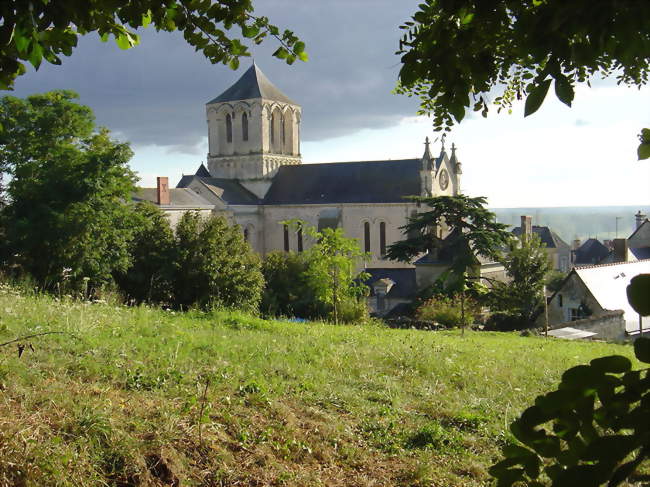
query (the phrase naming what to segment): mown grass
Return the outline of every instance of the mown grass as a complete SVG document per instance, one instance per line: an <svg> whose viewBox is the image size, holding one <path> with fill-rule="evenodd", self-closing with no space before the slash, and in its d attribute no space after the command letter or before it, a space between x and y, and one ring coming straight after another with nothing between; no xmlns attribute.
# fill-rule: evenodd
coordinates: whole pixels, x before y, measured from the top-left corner
<svg viewBox="0 0 650 487"><path fill-rule="evenodd" d="M15 344L0 348L0 485L141 485L468 486L488 484L487 469L510 438L507 426L538 394L553 388L565 368L613 353L634 357L630 346L597 343L569 342L510 334L467 332L432 332L390 329L378 326L336 326L320 323L303 324L264 320L233 312L177 314L145 307L131 308L22 295L5 286L0 293L0 343L27 334L55 330L69 333L33 338L20 358Z"/></svg>

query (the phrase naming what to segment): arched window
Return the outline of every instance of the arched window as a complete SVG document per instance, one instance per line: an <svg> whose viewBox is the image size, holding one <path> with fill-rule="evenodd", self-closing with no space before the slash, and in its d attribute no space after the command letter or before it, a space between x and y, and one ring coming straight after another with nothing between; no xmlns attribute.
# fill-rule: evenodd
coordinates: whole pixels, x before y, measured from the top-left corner
<svg viewBox="0 0 650 487"><path fill-rule="evenodd" d="M244 230L244 239L247 243L249 240L249 230L247 226Z"/></svg>
<svg viewBox="0 0 650 487"><path fill-rule="evenodd" d="M297 235L297 248L298 252L302 252L303 250L303 230L301 224L298 228Z"/></svg>
<svg viewBox="0 0 650 487"><path fill-rule="evenodd" d="M275 140L275 114L273 113L271 114L270 127L270 140L271 144L274 144Z"/></svg>
<svg viewBox="0 0 650 487"><path fill-rule="evenodd" d="M226 114L226 134L227 142L230 143L232 142L232 133L233 135L232 126L232 119L230 114Z"/></svg>
<svg viewBox="0 0 650 487"><path fill-rule="evenodd" d="M242 118L242 137L243 141L248 141L249 138L248 133L248 117L246 113L243 113Z"/></svg>
<svg viewBox="0 0 650 487"><path fill-rule="evenodd" d="M370 223L365 221L364 226L364 251L366 252L370 252Z"/></svg>
<svg viewBox="0 0 650 487"><path fill-rule="evenodd" d="M289 251L289 228L287 224L285 224L283 225L284 235L284 251L287 252Z"/></svg>
<svg viewBox="0 0 650 487"><path fill-rule="evenodd" d="M380 225L380 253L382 257L385 256L386 252L386 226L385 222L381 222Z"/></svg>
<svg viewBox="0 0 650 487"><path fill-rule="evenodd" d="M281 119L281 137L282 147L284 148L285 143L286 139L285 120L283 116Z"/></svg>

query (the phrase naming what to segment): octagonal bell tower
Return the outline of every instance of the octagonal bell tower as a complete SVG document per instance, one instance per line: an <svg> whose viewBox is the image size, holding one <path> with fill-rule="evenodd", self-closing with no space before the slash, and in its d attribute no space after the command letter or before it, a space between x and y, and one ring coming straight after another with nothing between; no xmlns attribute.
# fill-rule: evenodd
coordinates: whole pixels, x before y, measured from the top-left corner
<svg viewBox="0 0 650 487"><path fill-rule="evenodd" d="M270 186L272 178L281 165L301 164L300 147L300 133L301 107L291 100L272 84L254 63L238 81L216 98L207 103L206 108L209 138L208 169L212 177L237 180L260 198L264 196Z"/></svg>

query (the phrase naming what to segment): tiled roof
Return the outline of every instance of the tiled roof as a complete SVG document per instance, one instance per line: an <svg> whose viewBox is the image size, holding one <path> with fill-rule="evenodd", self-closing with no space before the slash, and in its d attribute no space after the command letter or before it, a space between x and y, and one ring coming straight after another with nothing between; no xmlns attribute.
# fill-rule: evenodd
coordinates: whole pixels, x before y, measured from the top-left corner
<svg viewBox="0 0 650 487"><path fill-rule="evenodd" d="M379 280L388 278L395 283L388 293L388 297L409 299L414 297L417 291L415 269L413 268L370 268L364 270L372 276L364 283L370 287L371 293L373 293L373 289L372 285Z"/></svg>
<svg viewBox="0 0 650 487"><path fill-rule="evenodd" d="M207 104L250 99L263 98L269 100L282 102L297 105L277 88L273 84L254 63L240 78L239 80L217 97L208 102Z"/></svg>
<svg viewBox="0 0 650 487"><path fill-rule="evenodd" d="M569 250L569 245L560 238L556 233L551 230L546 226L542 226L532 225L532 232L536 234L540 237L541 242L544 243L547 248L553 248ZM512 229L512 233L517 237L521 236L522 231L520 227L516 227Z"/></svg>
<svg viewBox="0 0 650 487"><path fill-rule="evenodd" d="M609 249L598 240L594 238L590 238L583 243L575 252L574 264L578 265L583 264L596 264L598 263L609 254Z"/></svg>
<svg viewBox="0 0 650 487"><path fill-rule="evenodd" d="M188 187L194 178L198 178L210 188L213 192L227 203L237 205L256 205L260 204L260 200L256 196L243 186L236 180L225 179L221 178L201 177L194 175L184 175L177 185L177 188L184 188Z"/></svg>
<svg viewBox="0 0 650 487"><path fill-rule="evenodd" d="M396 203L405 202L404 196L420 195L420 159L399 160L291 165L280 167L262 204L268 205L299 204L373 203Z"/></svg>
<svg viewBox="0 0 650 487"><path fill-rule="evenodd" d="M168 207L197 208L212 208L214 205L202 197L191 190L186 188L170 188L170 205L161 205ZM132 201L148 201L157 204L157 188L138 188L132 197Z"/></svg>

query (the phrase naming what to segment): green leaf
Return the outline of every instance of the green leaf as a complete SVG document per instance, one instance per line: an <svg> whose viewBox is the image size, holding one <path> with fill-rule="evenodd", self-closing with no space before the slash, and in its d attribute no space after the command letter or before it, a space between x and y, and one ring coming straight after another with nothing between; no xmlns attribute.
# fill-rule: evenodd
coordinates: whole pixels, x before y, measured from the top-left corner
<svg viewBox="0 0 650 487"><path fill-rule="evenodd" d="M152 15L151 10L148 10L147 13L142 16L142 27L146 28L151 23L152 19Z"/></svg>
<svg viewBox="0 0 650 487"><path fill-rule="evenodd" d="M137 44L137 37L134 37L130 32L125 32L115 37L116 43L119 48L125 50L130 48Z"/></svg>
<svg viewBox="0 0 650 487"><path fill-rule="evenodd" d="M568 106L571 107L572 102L574 98L574 90L568 78L560 74L555 80L555 92L558 99Z"/></svg>
<svg viewBox="0 0 650 487"><path fill-rule="evenodd" d="M17 30L14 36L14 41L16 48L19 53L23 53L28 51L27 50L29 46L32 39L29 37L24 36L17 33L18 32Z"/></svg>
<svg viewBox="0 0 650 487"><path fill-rule="evenodd" d="M530 91L526 99L524 116L528 116L534 113L539 109L545 98L551 83L551 79L547 79L539 84L535 85Z"/></svg>
<svg viewBox="0 0 650 487"><path fill-rule="evenodd" d="M634 342L634 350L636 358L642 362L646 363L650 363L650 338L646 337L638 337Z"/></svg>
<svg viewBox="0 0 650 487"><path fill-rule="evenodd" d="M626 290L629 303L636 312L643 316L650 316L650 274L641 274L632 278Z"/></svg>
<svg viewBox="0 0 650 487"><path fill-rule="evenodd" d="M237 70L240 64L240 62L238 58L232 58L229 62L229 67L233 70Z"/></svg>
<svg viewBox="0 0 650 487"><path fill-rule="evenodd" d="M247 38L252 38L256 37L259 33L259 27L255 25L245 25L243 26L242 27L242 34Z"/></svg>
<svg viewBox="0 0 650 487"><path fill-rule="evenodd" d="M604 373L623 373L628 371L631 369L632 365L631 361L626 357L618 355L613 355L595 359L590 362L591 366L597 370Z"/></svg>
<svg viewBox="0 0 650 487"><path fill-rule="evenodd" d="M32 48L28 56L29 62L33 65L35 69L39 68L43 57L43 53L42 46L37 42L32 42Z"/></svg>
<svg viewBox="0 0 650 487"><path fill-rule="evenodd" d="M303 51L303 52L298 53L298 57L301 61L306 62L310 59L309 58L308 53L307 53Z"/></svg>
<svg viewBox="0 0 650 487"><path fill-rule="evenodd" d="M289 52L283 47L279 47L273 54L273 56L278 58L281 59L285 59L289 56Z"/></svg>

